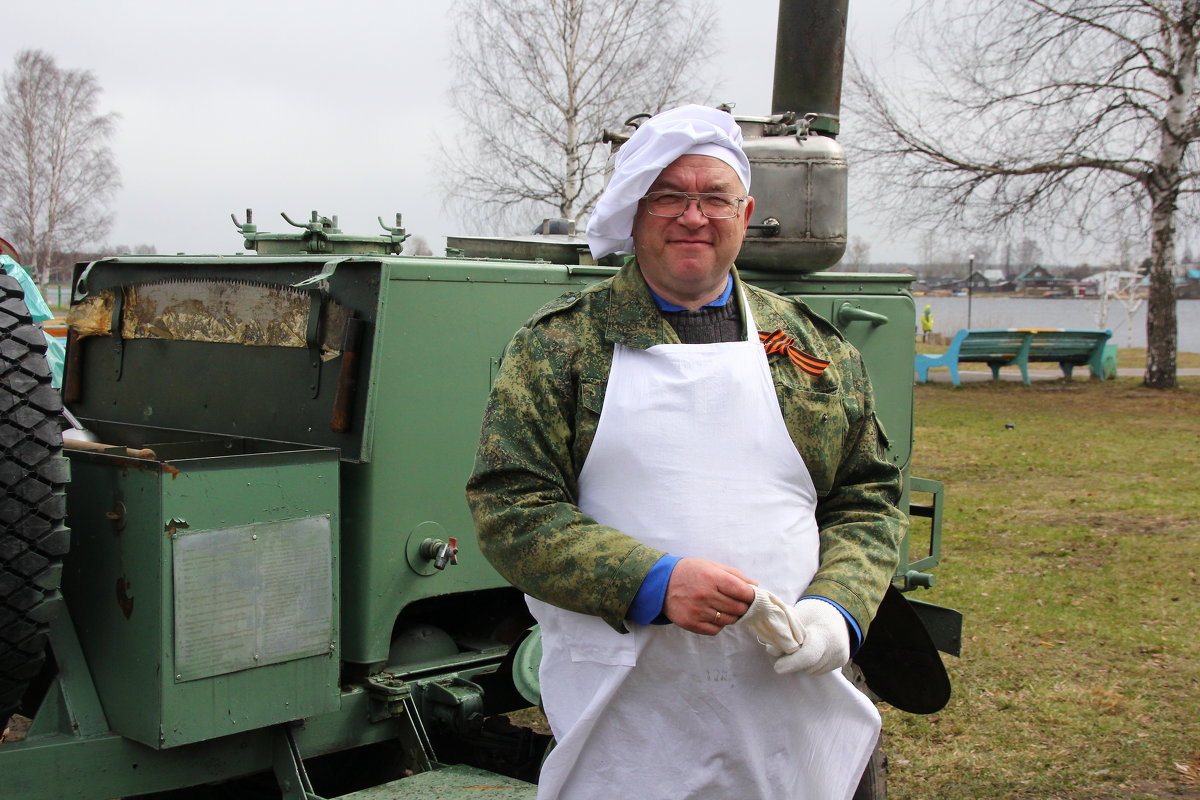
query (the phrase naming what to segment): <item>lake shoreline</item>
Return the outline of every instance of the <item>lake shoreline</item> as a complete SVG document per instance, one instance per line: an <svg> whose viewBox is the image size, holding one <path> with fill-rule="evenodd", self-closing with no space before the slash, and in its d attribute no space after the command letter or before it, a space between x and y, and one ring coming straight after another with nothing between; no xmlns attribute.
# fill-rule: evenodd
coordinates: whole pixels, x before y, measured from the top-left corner
<svg viewBox="0 0 1200 800"><path fill-rule="evenodd" d="M1014 297L1001 295L947 296L914 296L918 318L927 304L933 314L934 332L950 339L959 330L965 328L1039 328L1108 329L1114 331L1110 342L1120 347L1146 347L1146 302L1126 305L1116 300L1109 300L1106 309L1099 298L1066 298ZM1178 329L1177 346L1178 352L1200 352L1200 299L1177 300L1176 315Z"/></svg>

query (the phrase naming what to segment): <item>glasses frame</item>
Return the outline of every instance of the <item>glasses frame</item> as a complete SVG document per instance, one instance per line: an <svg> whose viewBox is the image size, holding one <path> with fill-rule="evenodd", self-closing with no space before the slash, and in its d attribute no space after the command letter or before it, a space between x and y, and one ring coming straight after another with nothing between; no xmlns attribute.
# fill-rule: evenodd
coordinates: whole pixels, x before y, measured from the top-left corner
<svg viewBox="0 0 1200 800"><path fill-rule="evenodd" d="M639 199L647 201L646 212L651 215L662 218L678 218L683 216L690 207L692 200L696 201L697 207L703 216L709 219L733 219L738 217L742 204L747 200L747 196L738 196L731 193L719 192L709 192L699 193L665 190L648 193ZM649 200L662 195L686 196L687 201L681 211L677 214L668 214L656 213L650 209ZM702 203L704 197L717 196L733 198L734 202L733 214L727 216L712 216L705 212Z"/></svg>

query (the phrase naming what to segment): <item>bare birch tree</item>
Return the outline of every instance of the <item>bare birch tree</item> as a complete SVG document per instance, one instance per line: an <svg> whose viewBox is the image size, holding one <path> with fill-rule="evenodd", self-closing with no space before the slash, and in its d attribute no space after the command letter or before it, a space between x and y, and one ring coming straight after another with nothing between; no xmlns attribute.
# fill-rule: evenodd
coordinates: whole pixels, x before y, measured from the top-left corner
<svg viewBox="0 0 1200 800"><path fill-rule="evenodd" d="M1016 272L1021 272L1036 265L1041 257L1041 247L1037 240L1027 237L1023 237L1014 249L1015 262Z"/></svg>
<svg viewBox="0 0 1200 800"><path fill-rule="evenodd" d="M609 147L601 142L604 129L620 130L624 120L638 113L654 113L686 100L703 101L705 93L697 76L713 49L711 0L458 0L450 13L456 24L454 51L456 80L451 102L463 122L457 142L442 148L444 185L451 202L471 222L498 228L515 224L529 233L543 217L579 218L591 211L603 186Z"/></svg>
<svg viewBox="0 0 1200 800"><path fill-rule="evenodd" d="M1200 0L926 0L910 19L929 80L923 85L887 86L876 70L853 63L848 105L861 116L866 133L861 150L876 180L891 183L895 211L912 223L939 219L987 230L1018 222L1110 240L1140 228L1149 240L1152 260L1147 320L1148 351L1144 385L1162 389L1176 385L1175 228L1182 201L1200 189L1194 143L1200 135L1200 107L1196 88Z"/></svg>
<svg viewBox="0 0 1200 800"><path fill-rule="evenodd" d="M847 271L862 271L868 263L870 258L871 244L859 236L851 236L845 254L838 264Z"/></svg>
<svg viewBox="0 0 1200 800"><path fill-rule="evenodd" d="M26 261L34 280L43 284L56 253L81 250L105 236L111 224L108 203L121 181L108 143L113 131L115 114L97 114L99 86L91 71L59 69L51 56L41 51L29 50L17 54L13 71L5 74L0 112L0 228L8 233Z"/></svg>

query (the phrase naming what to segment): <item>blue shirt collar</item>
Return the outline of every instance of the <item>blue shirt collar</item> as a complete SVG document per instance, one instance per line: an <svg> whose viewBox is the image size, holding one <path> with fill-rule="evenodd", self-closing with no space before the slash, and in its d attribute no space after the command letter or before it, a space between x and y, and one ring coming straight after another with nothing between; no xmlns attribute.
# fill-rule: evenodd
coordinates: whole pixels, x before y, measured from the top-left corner
<svg viewBox="0 0 1200 800"><path fill-rule="evenodd" d="M727 278L727 283L725 288L721 295L709 303L703 307L722 307L726 305L730 298L732 293L733 285L732 272ZM662 298L647 286L652 296L661 311L674 312L687 310L686 308L671 303Z"/></svg>

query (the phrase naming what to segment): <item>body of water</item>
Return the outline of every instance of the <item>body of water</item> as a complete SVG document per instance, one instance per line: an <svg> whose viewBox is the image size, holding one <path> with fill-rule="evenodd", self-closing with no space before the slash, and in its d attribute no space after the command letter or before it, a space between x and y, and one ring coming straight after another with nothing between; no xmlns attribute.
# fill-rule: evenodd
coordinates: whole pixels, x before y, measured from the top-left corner
<svg viewBox="0 0 1200 800"><path fill-rule="evenodd" d="M1144 300L1132 316L1119 300L1108 301L1106 319L1101 319L1101 301L1096 299L979 297L955 297L914 297L918 318L926 304L930 305L934 320L934 332L950 338L961 328L1038 328L1109 329L1114 332L1110 342L1120 347L1146 347L1146 304ZM1200 300L1177 300L1178 352L1200 352Z"/></svg>

